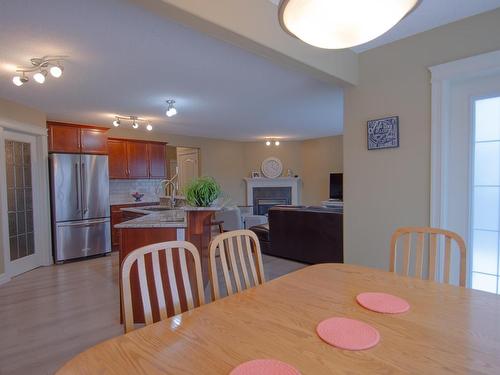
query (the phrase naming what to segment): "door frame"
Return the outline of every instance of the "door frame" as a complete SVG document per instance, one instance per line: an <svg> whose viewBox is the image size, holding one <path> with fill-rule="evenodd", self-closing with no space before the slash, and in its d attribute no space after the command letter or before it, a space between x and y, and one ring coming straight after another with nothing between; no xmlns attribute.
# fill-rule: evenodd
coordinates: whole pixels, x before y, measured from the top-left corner
<svg viewBox="0 0 500 375"><path fill-rule="evenodd" d="M500 73L500 50L498 50L430 67L432 92L431 93L431 157L430 200L430 223L431 227L448 228L448 223L448 160L448 135L451 128L451 87L454 82ZM471 255L469 250L467 262L467 275L470 275ZM471 249L470 236L467 237L467 248ZM467 276L467 287L470 287L471 280ZM438 263L442 263L442 259L438 257ZM437 267L440 272L442 267Z"/></svg>
<svg viewBox="0 0 500 375"><path fill-rule="evenodd" d="M37 189L33 188L34 226L38 230L35 233L35 241L38 246L37 266L53 265L51 237L50 202L49 193L48 160L47 129L43 127L11 120L0 117L0 164L5 171L5 138L6 132L28 135L34 137L34 158L37 162L36 168L32 163L33 179L33 186L37 185ZM7 282L15 275L16 268L11 265L8 237L7 197L6 186L6 173L0 173L0 216L3 224L0 227L0 232L2 240L1 245L3 249L3 258L4 272L0 274L0 284Z"/></svg>

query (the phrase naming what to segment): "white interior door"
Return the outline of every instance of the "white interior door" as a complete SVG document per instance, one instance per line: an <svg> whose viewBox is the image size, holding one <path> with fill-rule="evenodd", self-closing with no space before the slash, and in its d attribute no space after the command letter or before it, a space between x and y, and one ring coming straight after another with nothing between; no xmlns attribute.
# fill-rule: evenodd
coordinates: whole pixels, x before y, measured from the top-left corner
<svg viewBox="0 0 500 375"><path fill-rule="evenodd" d="M178 173L179 189L182 193L186 185L194 179L199 177L199 154L198 149L190 148L178 148L177 160L178 166Z"/></svg>
<svg viewBox="0 0 500 375"><path fill-rule="evenodd" d="M36 202L40 202L40 173L45 170L40 164L38 157L36 137L25 134L5 131L0 149L3 155L0 159L2 166L1 170L3 175L0 179L1 200L2 234L2 243L4 250L4 257L5 267L9 277L12 277L37 267L41 265L41 260L39 247L40 241L40 211Z"/></svg>

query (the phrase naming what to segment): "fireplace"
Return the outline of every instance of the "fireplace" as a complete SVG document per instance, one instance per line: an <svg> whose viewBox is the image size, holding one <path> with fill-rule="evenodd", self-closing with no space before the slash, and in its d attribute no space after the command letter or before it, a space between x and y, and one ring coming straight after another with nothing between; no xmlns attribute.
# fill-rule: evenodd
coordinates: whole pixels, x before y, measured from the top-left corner
<svg viewBox="0 0 500 375"><path fill-rule="evenodd" d="M268 211L272 206L279 205L290 205L292 202L291 195L292 197L292 191L291 187L253 187L253 211L254 215L266 215Z"/></svg>
<svg viewBox="0 0 500 375"><path fill-rule="evenodd" d="M244 178L247 186L247 205L253 206L253 215L265 215L270 207L281 204L301 205L300 199L301 179L293 177L280 177L275 179L267 178Z"/></svg>

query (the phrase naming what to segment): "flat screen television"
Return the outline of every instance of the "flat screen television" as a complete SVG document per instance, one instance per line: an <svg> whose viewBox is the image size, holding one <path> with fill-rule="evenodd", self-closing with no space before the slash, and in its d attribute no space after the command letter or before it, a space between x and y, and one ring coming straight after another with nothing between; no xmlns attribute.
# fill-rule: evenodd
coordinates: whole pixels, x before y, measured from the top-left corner
<svg viewBox="0 0 500 375"><path fill-rule="evenodd" d="M330 199L334 199L343 200L343 174L341 173L331 173L330 176Z"/></svg>

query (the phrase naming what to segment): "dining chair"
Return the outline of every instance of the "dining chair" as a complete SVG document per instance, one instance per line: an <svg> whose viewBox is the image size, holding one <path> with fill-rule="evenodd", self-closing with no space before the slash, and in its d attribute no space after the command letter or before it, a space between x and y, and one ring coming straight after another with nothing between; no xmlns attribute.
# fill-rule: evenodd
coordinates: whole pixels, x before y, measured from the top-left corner
<svg viewBox="0 0 500 375"><path fill-rule="evenodd" d="M125 326L125 333L132 331L134 327L134 320L131 285L131 275L132 267L137 264L139 286L146 326L153 323L153 313L151 295L155 298L158 306L161 321L173 315L181 314L181 296L186 302L187 310L192 310L195 306L194 300L197 299L197 306L205 304L200 258L198 250L192 243L185 241L170 241L145 246L137 249L127 255L122 263L121 276L122 309ZM173 305L173 313L168 314L165 290L167 290L168 301ZM194 274L188 270L188 264L194 264ZM186 254L191 254L191 259L187 260ZM174 248L177 253L174 263ZM192 281L195 285L193 289ZM164 282L168 279L168 283Z"/></svg>
<svg viewBox="0 0 500 375"><path fill-rule="evenodd" d="M211 241L209 249L210 265L209 270L212 292L212 299L215 300L221 298L219 286L217 263L216 258L220 258L221 267L228 296L234 294L233 283L233 279L237 292L265 283L265 278L259 241L255 233L249 230L235 230L218 235Z"/></svg>
<svg viewBox="0 0 500 375"><path fill-rule="evenodd" d="M438 241L444 237L445 244L444 251L444 266L443 273L445 282L450 284L450 273L452 253L452 241L456 242L460 259L459 286L465 286L466 274L466 248L464 240L458 234L454 232L437 228L425 227L400 227L392 235L390 247L391 251L390 262L390 272L396 272L397 257L398 249L398 241L404 236L403 251L402 274L406 276L410 276L410 272L412 253L412 238L416 234L416 243L414 256L415 262L415 277L424 278L424 256L425 240L427 236L429 240L428 252L429 256L428 267L428 280L436 280L439 274L437 267L437 258L439 257L438 246Z"/></svg>

